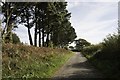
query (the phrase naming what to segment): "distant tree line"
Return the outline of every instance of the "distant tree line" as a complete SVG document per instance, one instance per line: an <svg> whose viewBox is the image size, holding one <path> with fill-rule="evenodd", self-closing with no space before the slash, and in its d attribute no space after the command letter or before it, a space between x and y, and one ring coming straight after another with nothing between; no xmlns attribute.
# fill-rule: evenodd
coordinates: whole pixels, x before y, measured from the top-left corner
<svg viewBox="0 0 120 80"><path fill-rule="evenodd" d="M75 40L75 49L79 51L82 51L83 48L87 46L90 46L92 44L84 39L80 39L82 38Z"/></svg>
<svg viewBox="0 0 120 80"><path fill-rule="evenodd" d="M74 46L69 46L69 49L73 51L82 51L84 47L90 46L91 44L91 43L84 39L80 38L75 40L74 39L75 46L73 47Z"/></svg>
<svg viewBox="0 0 120 80"><path fill-rule="evenodd" d="M5 27L3 27L2 32L2 39L3 39L5 43L11 43L12 39L12 30L18 26L20 24L25 25L23 26L27 27L27 30L29 38L30 45L38 46L41 47L41 46L45 47L52 46L63 47L74 41L74 40L76 37L75 29L71 26L71 24L69 20L71 16L71 15L66 8L67 4L67 2L4 2L6 3L2 3L2 13L4 16L4 18L2 22L3 23L5 24ZM31 31L30 31L34 26L34 39L32 38ZM25 35L27 34L22 34Z"/></svg>

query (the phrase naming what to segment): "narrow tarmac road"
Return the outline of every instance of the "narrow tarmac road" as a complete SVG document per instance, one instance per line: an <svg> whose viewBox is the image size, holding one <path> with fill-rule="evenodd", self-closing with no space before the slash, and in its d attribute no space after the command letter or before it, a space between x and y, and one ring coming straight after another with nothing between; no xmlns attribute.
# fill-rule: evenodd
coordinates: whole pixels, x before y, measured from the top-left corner
<svg viewBox="0 0 120 80"><path fill-rule="evenodd" d="M93 67L87 60L80 52L75 52L75 55L70 58L67 62L68 63L66 63L59 69L60 70L56 72L53 78L54 79L58 80L59 78L61 80L63 78L82 78L80 79L85 78L103 78L102 74Z"/></svg>

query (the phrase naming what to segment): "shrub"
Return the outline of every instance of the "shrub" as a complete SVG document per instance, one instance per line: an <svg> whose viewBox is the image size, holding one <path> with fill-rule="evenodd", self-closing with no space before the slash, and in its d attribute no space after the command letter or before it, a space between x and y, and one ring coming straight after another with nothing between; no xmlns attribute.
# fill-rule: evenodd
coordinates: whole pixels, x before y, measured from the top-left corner
<svg viewBox="0 0 120 80"><path fill-rule="evenodd" d="M93 55L89 57L89 60L99 69L109 77L119 78L120 72L120 61L119 63L120 59L120 52L119 54L120 49L119 45L120 41L118 39L118 35L112 34L114 35L108 35L104 40L99 46L97 45L91 46L84 49L84 54L87 55L91 55L91 54ZM101 44L101 48L100 46ZM88 54L85 54L86 53Z"/></svg>
<svg viewBox="0 0 120 80"><path fill-rule="evenodd" d="M106 59L110 59L111 60L120 58L120 56L118 44L118 35L112 34L114 35L108 35L106 39L105 38L103 44L102 42L103 46L102 53L105 53L103 54Z"/></svg>
<svg viewBox="0 0 120 80"><path fill-rule="evenodd" d="M102 49L102 44L96 44L98 45L94 45L88 46L83 48L82 52L87 55L94 54L98 51Z"/></svg>
<svg viewBox="0 0 120 80"><path fill-rule="evenodd" d="M18 36L14 33L12 33L12 42L15 44L20 43L20 40Z"/></svg>

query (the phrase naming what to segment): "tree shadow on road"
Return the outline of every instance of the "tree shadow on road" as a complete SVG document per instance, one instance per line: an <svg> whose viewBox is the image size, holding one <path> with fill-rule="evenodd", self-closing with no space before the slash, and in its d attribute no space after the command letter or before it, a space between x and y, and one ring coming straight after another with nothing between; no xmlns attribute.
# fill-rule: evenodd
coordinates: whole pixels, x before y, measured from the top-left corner
<svg viewBox="0 0 120 80"><path fill-rule="evenodd" d="M87 60L83 62L82 62L69 65L66 66L66 67L75 69L76 70L72 73L66 76L58 77L53 78L56 80L89 80L100 79L100 80L104 78L102 74L98 71L95 69L94 68Z"/></svg>
<svg viewBox="0 0 120 80"><path fill-rule="evenodd" d="M88 69L95 68L90 64L89 64L88 60L84 62L81 62L70 65L67 66L69 67L70 66L74 68L83 68Z"/></svg>

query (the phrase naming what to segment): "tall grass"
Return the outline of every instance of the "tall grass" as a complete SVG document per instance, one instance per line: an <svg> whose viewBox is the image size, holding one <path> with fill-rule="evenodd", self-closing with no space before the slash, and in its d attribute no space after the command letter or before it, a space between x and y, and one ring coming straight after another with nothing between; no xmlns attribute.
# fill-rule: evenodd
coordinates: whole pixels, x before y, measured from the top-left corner
<svg viewBox="0 0 120 80"><path fill-rule="evenodd" d="M28 46L17 44L18 45L9 44L5 44L3 45L2 54L3 59L2 64L2 77L5 78L9 78L7 79L12 78L47 78L51 77L54 73L60 66L61 65L68 59L70 59L68 58L73 55L72 54L71 52L64 49L60 49L56 48L57 49L48 48L40 47L42 48L32 46Z"/></svg>

